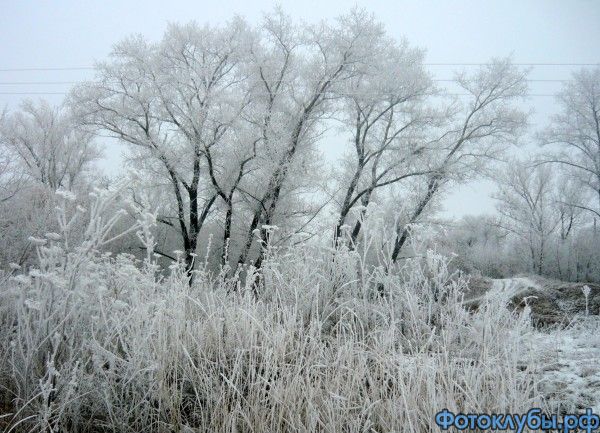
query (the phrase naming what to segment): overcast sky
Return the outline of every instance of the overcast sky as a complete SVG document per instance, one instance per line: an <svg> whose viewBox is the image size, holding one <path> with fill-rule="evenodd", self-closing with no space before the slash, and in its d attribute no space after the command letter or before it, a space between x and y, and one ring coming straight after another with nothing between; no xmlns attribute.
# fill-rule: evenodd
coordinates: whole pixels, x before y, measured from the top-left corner
<svg viewBox="0 0 600 433"><path fill-rule="evenodd" d="M600 0L513 0L484 1L480 0L426 1L350 1L303 0L276 2L264 0L229 1L169 0L148 0L136 2L124 0L106 0L94 2L79 0L31 1L3 0L0 11L0 105L14 108L23 97L44 97L58 104L72 82L92 76L91 70L11 71L7 69L88 67L108 54L113 44L131 33L140 33L151 39L160 38L168 22L191 21L221 23L238 13L254 23L276 4L282 5L285 11L296 18L312 22L344 13L354 5L363 6L382 20L391 36L406 37L413 45L427 49L426 63L482 63L495 56L513 55L515 63L574 64L600 64ZM489 182L475 182L457 190L445 203L446 215L453 216L493 211L494 203L490 197L493 187ZM533 109L532 128L541 127L555 110L554 98L542 95L554 94L561 86L560 82L532 82L529 108ZM577 66L554 66L533 66L530 80L566 80ZM452 70L465 67L431 65L430 70L440 79L452 79ZM56 92L60 94L50 95L19 94ZM61 84L36 84L56 81ZM338 149L328 149L330 155ZM334 142L333 147L342 146Z"/></svg>

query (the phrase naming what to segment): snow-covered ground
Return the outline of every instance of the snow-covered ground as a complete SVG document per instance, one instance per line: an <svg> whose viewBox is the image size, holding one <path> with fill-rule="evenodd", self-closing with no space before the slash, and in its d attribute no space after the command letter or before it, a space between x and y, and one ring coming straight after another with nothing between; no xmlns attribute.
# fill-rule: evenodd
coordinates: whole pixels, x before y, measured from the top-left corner
<svg viewBox="0 0 600 433"><path fill-rule="evenodd" d="M587 316L582 315L574 318L568 327L534 331L530 339L530 355L539 359L539 367L542 374L542 379L539 391L548 399L551 404L559 407L561 411L568 412L578 411L585 408L592 408L595 413L600 413L600 316L596 315ZM543 291L544 287L530 277L514 278L493 280L491 289L483 297L504 296L511 298L520 292L532 288Z"/></svg>
<svg viewBox="0 0 600 433"><path fill-rule="evenodd" d="M541 355L542 362L543 380L540 391L554 402L561 402L561 406L566 410L575 410L589 407L593 409L595 413L600 413L600 319L597 315L586 318L581 318L565 329L551 332L536 332L532 338L533 350L538 350Z"/></svg>

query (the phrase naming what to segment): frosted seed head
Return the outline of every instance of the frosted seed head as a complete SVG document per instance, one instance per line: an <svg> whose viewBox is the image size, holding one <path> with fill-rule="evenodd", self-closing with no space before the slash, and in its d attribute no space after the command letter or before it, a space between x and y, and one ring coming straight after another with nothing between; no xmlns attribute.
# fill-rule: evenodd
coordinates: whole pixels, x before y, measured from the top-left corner
<svg viewBox="0 0 600 433"><path fill-rule="evenodd" d="M582 287L582 291L585 297L587 297L589 296L591 292L591 288L587 285L585 285Z"/></svg>
<svg viewBox="0 0 600 433"><path fill-rule="evenodd" d="M32 236L31 235L28 239L32 244L40 246L44 245L48 242L46 241L48 240L39 238Z"/></svg>
<svg viewBox="0 0 600 433"><path fill-rule="evenodd" d="M60 235L56 233L51 232L45 234L45 237L50 240L56 241L60 240L61 236Z"/></svg>
<svg viewBox="0 0 600 433"><path fill-rule="evenodd" d="M74 202L76 199L77 198L75 194L70 191L60 189L56 191L56 195L57 195L68 201Z"/></svg>

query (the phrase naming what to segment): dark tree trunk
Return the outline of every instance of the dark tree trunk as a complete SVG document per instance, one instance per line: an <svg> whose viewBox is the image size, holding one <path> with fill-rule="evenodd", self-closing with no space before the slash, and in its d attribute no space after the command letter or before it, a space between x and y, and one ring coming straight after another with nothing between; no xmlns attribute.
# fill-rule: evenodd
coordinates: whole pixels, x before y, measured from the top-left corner
<svg viewBox="0 0 600 433"><path fill-rule="evenodd" d="M424 198L419 203L412 215L407 224L403 226L402 230L398 230L391 259L392 258L393 263L397 261L399 254L409 237L409 226L417 221L420 216L439 188L439 183L441 179L439 175L438 175L431 178L428 184L427 192Z"/></svg>

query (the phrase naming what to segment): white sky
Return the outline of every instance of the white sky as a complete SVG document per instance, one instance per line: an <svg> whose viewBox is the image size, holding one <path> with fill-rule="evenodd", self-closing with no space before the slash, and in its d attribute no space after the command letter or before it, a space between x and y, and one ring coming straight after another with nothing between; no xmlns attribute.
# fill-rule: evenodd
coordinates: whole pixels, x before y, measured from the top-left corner
<svg viewBox="0 0 600 433"><path fill-rule="evenodd" d="M0 106L15 107L23 97L43 97L58 104L63 95L6 94L37 92L66 92L71 84L31 84L42 82L71 82L92 76L90 70L10 71L5 69L84 67L106 57L114 43L132 33L140 33L151 39L160 39L168 21L222 22L237 14L255 22L276 4L281 4L287 13L298 19L309 21L335 17L357 4L374 13L386 26L389 33L396 37L405 36L413 45L427 49L426 63L482 63L494 56L512 55L515 63L600 63L600 0L498 0L494 1L474 0L425 0L349 1L303 0L274 2L265 0L240 1L147 0L138 2L123 0L86 1L82 0L30 1L3 1L0 10ZM489 182L478 181L460 188L445 201L446 215L451 216L494 211L494 203L490 196L494 186ZM554 98L545 96L532 96L527 108L533 108L532 128L542 126L555 108ZM559 80L568 78L576 66L535 66L530 73L530 79ZM560 88L561 82L530 82L531 94L552 94ZM430 66L438 79L452 79L452 66ZM114 171L119 158L109 155L106 165L107 171ZM335 154L344 143L329 142L328 154ZM106 152L119 152L112 145Z"/></svg>

